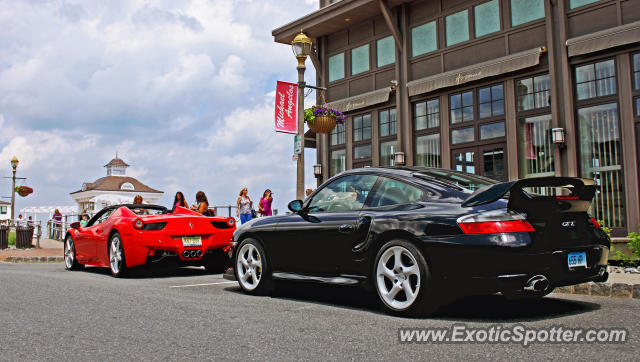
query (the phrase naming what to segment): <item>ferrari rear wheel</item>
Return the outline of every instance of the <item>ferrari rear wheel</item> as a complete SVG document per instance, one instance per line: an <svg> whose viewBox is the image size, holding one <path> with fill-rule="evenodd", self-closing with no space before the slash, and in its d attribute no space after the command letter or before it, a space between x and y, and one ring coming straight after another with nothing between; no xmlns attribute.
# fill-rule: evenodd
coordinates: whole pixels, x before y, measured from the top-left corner
<svg viewBox="0 0 640 362"><path fill-rule="evenodd" d="M236 254L234 270L236 274L236 278L242 289L246 292L251 294L260 295L268 294L272 289L271 271L263 248L259 242L253 239L245 239L239 246Z"/></svg>
<svg viewBox="0 0 640 362"><path fill-rule="evenodd" d="M114 277L121 277L125 275L127 271L122 241L121 237L118 233L114 233L111 237L109 243L109 254L110 268L111 272Z"/></svg>
<svg viewBox="0 0 640 362"><path fill-rule="evenodd" d="M431 287L431 276L427 262L419 250L412 244L403 240L391 240L382 246L377 255L374 270L373 279L378 296L382 304L387 311L397 315L410 316L421 314L428 315L435 311L439 305L438 300Z"/></svg>
<svg viewBox="0 0 640 362"><path fill-rule="evenodd" d="M68 270L76 270L80 269L84 266L78 263L76 257L75 245L73 239L71 235L67 235L66 239L65 237L64 252L65 268Z"/></svg>

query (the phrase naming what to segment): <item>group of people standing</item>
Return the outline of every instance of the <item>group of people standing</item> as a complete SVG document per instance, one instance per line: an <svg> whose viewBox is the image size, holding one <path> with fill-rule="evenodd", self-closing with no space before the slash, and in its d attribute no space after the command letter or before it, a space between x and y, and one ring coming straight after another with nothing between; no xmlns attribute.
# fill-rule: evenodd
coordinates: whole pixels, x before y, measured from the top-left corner
<svg viewBox="0 0 640 362"><path fill-rule="evenodd" d="M244 187L240 191L239 195L236 202L237 210L236 215L240 220L242 224L247 222L256 217L271 216L273 211L271 207L273 200L272 192L269 188L265 190L258 204L258 208L257 212L253 207L253 202L248 195L248 188ZM208 199L203 191L198 191L196 194L196 204L189 206L182 192L178 191L174 198L173 206L174 208L178 206L190 209L206 216L214 216L213 213L209 208ZM137 203L135 199L133 203Z"/></svg>

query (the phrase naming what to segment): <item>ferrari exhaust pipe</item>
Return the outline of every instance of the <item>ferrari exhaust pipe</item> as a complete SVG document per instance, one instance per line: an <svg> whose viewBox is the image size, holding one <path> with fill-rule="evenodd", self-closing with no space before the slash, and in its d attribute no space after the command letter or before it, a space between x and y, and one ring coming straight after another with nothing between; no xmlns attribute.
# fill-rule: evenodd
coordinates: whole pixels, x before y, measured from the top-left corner
<svg viewBox="0 0 640 362"><path fill-rule="evenodd" d="M203 254L202 250L197 250L196 255L198 258L202 256Z"/></svg>
<svg viewBox="0 0 640 362"><path fill-rule="evenodd" d="M183 251L182 255L184 258L188 258L189 256L189 252L190 251L187 250Z"/></svg>
<svg viewBox="0 0 640 362"><path fill-rule="evenodd" d="M549 281L545 276L541 275L536 275L528 280L524 288L522 288L526 291L544 292L545 291L550 287L550 283Z"/></svg>

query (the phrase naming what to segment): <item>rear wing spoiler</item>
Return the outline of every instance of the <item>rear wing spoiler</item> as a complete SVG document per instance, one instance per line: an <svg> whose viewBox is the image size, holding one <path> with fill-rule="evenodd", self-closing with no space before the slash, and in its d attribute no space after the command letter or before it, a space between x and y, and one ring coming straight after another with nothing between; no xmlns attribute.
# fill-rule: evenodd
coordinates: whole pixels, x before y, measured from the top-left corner
<svg viewBox="0 0 640 362"><path fill-rule="evenodd" d="M590 204L595 194L596 188L595 180L570 177L541 177L539 178L531 178L495 184L478 190L468 197L462 204L463 207L469 207L482 205L494 202L502 198L505 194L510 193L509 202L510 205L516 204L520 200L531 200L536 197L522 190L528 187L556 187L563 188L571 193L567 195L552 196L560 200L578 200Z"/></svg>

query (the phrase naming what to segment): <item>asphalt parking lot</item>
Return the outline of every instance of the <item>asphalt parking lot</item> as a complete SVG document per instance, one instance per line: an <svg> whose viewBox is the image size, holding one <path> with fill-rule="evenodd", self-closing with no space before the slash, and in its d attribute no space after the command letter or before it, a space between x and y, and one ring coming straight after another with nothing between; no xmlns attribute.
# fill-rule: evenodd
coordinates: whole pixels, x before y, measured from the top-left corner
<svg viewBox="0 0 640 362"><path fill-rule="evenodd" d="M487 358L500 360L581 358L627 360L637 359L640 300L553 294L537 302L508 302L500 296L473 297L445 305L433 318L409 319L390 316L381 312L368 294L359 289L308 284L283 284L274 297L256 297L243 294L234 282L224 281L220 275L206 275L203 268L186 268L170 271L143 269L124 279L113 279L106 269L93 268L75 272L65 271L62 264L24 264L0 263L0 354L2 360L114 360L119 359L154 360L217 360L372 359L410 360L423 359L454 360ZM629 341L621 344L535 344L527 347L517 344L401 344L398 340L398 327L426 328L449 327L461 323L471 327L510 326L520 324L526 327L542 328L556 326L571 328L622 327L629 331Z"/></svg>

